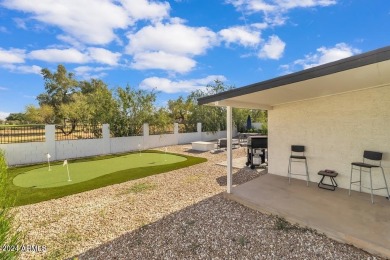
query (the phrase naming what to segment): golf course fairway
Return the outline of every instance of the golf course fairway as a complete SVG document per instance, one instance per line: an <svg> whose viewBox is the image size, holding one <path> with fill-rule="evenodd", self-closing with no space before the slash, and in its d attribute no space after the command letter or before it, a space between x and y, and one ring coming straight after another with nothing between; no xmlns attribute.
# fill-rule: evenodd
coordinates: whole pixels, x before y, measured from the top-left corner
<svg viewBox="0 0 390 260"><path fill-rule="evenodd" d="M68 165L57 165L51 166L50 172L48 166L31 170L16 176L13 180L13 185L25 188L50 188L70 185L86 181L105 175L123 170L163 165L171 164L186 161L187 158L180 156L167 153L134 153L107 159L84 162L76 162L68 161Z"/></svg>

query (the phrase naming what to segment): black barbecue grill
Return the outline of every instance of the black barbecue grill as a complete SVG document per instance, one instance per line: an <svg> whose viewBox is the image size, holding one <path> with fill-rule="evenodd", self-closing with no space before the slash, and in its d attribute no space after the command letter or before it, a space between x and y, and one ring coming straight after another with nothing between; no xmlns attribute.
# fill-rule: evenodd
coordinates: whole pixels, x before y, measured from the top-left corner
<svg viewBox="0 0 390 260"><path fill-rule="evenodd" d="M255 166L260 166L260 165L265 163L266 151L268 147L268 137L266 136L249 136L247 140L247 160L246 165L249 166L250 164L250 168L254 170Z"/></svg>

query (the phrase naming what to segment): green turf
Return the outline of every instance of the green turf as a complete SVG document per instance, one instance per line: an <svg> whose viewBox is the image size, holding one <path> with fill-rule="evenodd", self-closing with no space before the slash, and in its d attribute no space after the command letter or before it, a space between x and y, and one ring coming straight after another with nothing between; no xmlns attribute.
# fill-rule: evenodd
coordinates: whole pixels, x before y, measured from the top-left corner
<svg viewBox="0 0 390 260"><path fill-rule="evenodd" d="M67 182L66 166L62 167L62 162L52 163L53 170L49 172L46 164L28 166L12 168L8 169L11 179L11 191L17 194L15 206L25 205L62 197L94 189L145 177L182 168L207 161L205 158L172 154L154 151L143 151L141 157L147 154L151 154L156 158L160 158L159 163L156 160L154 165L152 161L150 166L145 167L127 168L123 170L111 171L111 174L106 174L87 180L75 183L77 171L72 167L83 162L93 165L93 161L101 163L105 161L110 162L111 159L128 156L139 156L139 153L130 153L119 155L100 156L89 158L69 161L69 167L72 183ZM65 180L60 180L67 183L64 186L44 188L30 183L28 187L22 187L14 185L12 179L19 179L23 175L28 172L35 172L35 170L41 171L46 174L53 174L57 168L63 171L59 174L65 175ZM118 167L113 163L107 163L108 167ZM176 162L167 163L175 158L181 158ZM134 165L143 159L137 157L138 160L134 160ZM165 162L164 156L167 156L167 162ZM14 181L18 184L18 180Z"/></svg>
<svg viewBox="0 0 390 260"><path fill-rule="evenodd" d="M51 171L48 170L48 166L28 171L15 177L13 181L14 185L22 187L45 188L58 187L82 182L115 172L142 167L156 166L175 163L187 160L185 157L171 154L151 153L138 153L136 154L130 154L113 158L103 160L84 162L68 163L69 173L69 178L67 171L67 166L57 165L51 167Z"/></svg>

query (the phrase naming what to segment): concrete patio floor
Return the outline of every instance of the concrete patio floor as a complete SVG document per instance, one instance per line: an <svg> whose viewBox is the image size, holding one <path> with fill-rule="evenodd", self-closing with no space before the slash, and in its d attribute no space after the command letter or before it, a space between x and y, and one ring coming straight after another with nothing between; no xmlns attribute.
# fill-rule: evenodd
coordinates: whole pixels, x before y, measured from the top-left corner
<svg viewBox="0 0 390 260"><path fill-rule="evenodd" d="M268 214L275 214L283 217L290 222L316 229L319 233L323 233L331 238L344 243L351 244L366 251L386 258L390 258L390 203L386 198L378 196L374 197L374 204L372 204L368 193L351 192L351 196L348 196L348 190L339 188L334 191L330 191L318 188L317 183L311 182L307 188L306 181L292 179L289 186L288 178L271 174L265 174L253 180L233 188L231 194L224 193L226 197L249 207Z"/></svg>

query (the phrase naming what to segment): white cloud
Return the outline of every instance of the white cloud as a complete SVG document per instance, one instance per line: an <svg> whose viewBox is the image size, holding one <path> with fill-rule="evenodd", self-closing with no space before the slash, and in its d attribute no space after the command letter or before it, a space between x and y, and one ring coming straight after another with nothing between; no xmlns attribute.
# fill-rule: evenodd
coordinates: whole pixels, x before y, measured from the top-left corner
<svg viewBox="0 0 390 260"><path fill-rule="evenodd" d="M2 26L0 26L0 32L3 33L8 33L8 31L6 27Z"/></svg>
<svg viewBox="0 0 390 260"><path fill-rule="evenodd" d="M205 51L216 43L216 34L207 28L203 27L189 27L182 24L165 24L159 23L153 26L147 26L135 33L127 36L130 41L126 49L128 54L133 54L141 52L154 51L163 51L168 53L186 55L199 55L205 53Z"/></svg>
<svg viewBox="0 0 390 260"><path fill-rule="evenodd" d="M251 1L247 1L247 6L246 8L254 12L262 11L267 12L271 12L276 10L277 9L277 5L273 4L271 0L271 4L266 3L265 1L259 0L253 0Z"/></svg>
<svg viewBox="0 0 390 260"><path fill-rule="evenodd" d="M83 79L88 80L92 78L102 78L106 76L107 74L107 73L103 71L106 71L111 69L107 67L97 67L83 66L79 66L74 69L76 75Z"/></svg>
<svg viewBox="0 0 390 260"><path fill-rule="evenodd" d="M221 75L211 75L204 78L199 79L195 79L175 81L166 78L154 77L147 78L143 80L140 84L140 89L151 90L155 89L155 90L167 93L188 93L195 90L200 89L205 89L207 85L213 83L215 80L226 81L225 77Z"/></svg>
<svg viewBox="0 0 390 260"><path fill-rule="evenodd" d="M10 114L11 113L7 112L0 111L0 120L5 120Z"/></svg>
<svg viewBox="0 0 390 260"><path fill-rule="evenodd" d="M9 89L8 88L2 87L0 85L0 91L4 91Z"/></svg>
<svg viewBox="0 0 390 260"><path fill-rule="evenodd" d="M145 0L121 0L122 5L127 11L133 19L138 20L145 20L145 19L153 21L159 21L164 18L169 17L170 6L168 2L153 2Z"/></svg>
<svg viewBox="0 0 390 260"><path fill-rule="evenodd" d="M2 65L1 67L15 73L30 74L36 74L41 75L41 70L43 69L39 66L35 65L20 65L8 64L4 64L6 65Z"/></svg>
<svg viewBox="0 0 390 260"><path fill-rule="evenodd" d="M240 10L245 10L251 12L266 12L268 13L286 11L295 8L304 8L320 6L328 6L336 4L338 2L335 0L227 0L226 2L233 5L235 7Z"/></svg>
<svg viewBox="0 0 390 260"><path fill-rule="evenodd" d="M281 58L283 54L286 45L278 36L274 35L270 36L268 40L261 49L259 53L259 57L261 58L268 59L273 59L277 60Z"/></svg>
<svg viewBox="0 0 390 260"><path fill-rule="evenodd" d="M255 13L262 13L264 16L264 22L272 26L279 26L284 24L287 18L285 14L292 9L297 8L303 8L324 7L336 4L338 2L335 0L226 0L226 3L231 4L238 10L236 11L244 12L244 11L250 14Z"/></svg>
<svg viewBox="0 0 390 260"><path fill-rule="evenodd" d="M72 48L68 48L70 49L47 49L37 50L31 51L28 55L29 58L48 62L61 63L84 63L88 62L89 58L84 54L77 50Z"/></svg>
<svg viewBox="0 0 390 260"><path fill-rule="evenodd" d="M249 47L249 46L253 47L257 46L260 42L261 40L260 35L260 31L251 29L247 27L241 26L234 26L236 27L231 27L220 31L219 34L223 41L224 41L228 44L235 43L239 44L245 47Z"/></svg>
<svg viewBox="0 0 390 260"><path fill-rule="evenodd" d="M162 51L156 52L149 52L139 53L134 55L134 59L132 64L132 68L141 70L150 69L158 69L171 71L180 73L184 73L189 71L195 67L196 63L194 60L185 56L167 53Z"/></svg>
<svg viewBox="0 0 390 260"><path fill-rule="evenodd" d="M126 49L127 54L133 55L133 60L132 67L136 69L159 69L182 73L188 72L195 67L196 63L193 59L193 56L204 54L206 50L217 44L217 35L206 27L191 27L183 25L180 20L176 20L174 24L165 24L159 23L144 27L137 32L126 35L129 39L129 43Z"/></svg>
<svg viewBox="0 0 390 260"><path fill-rule="evenodd" d="M86 46L75 38L69 35L61 34L56 36L57 39L72 46L77 49L84 49L85 47Z"/></svg>
<svg viewBox="0 0 390 260"><path fill-rule="evenodd" d="M27 30L26 20L24 19L18 18L14 18L13 20L16 24L17 27L21 29Z"/></svg>
<svg viewBox="0 0 390 260"><path fill-rule="evenodd" d="M25 12L32 13L32 18L48 25L57 26L67 33L85 43L98 44L105 44L111 42L115 37L114 30L120 28L125 29L131 21L123 7L117 5L113 2L108 0L42 0L38 1L22 0L10 0L2 2L4 7Z"/></svg>
<svg viewBox="0 0 390 260"><path fill-rule="evenodd" d="M0 64L3 63L7 64L20 63L24 63L25 54L25 50L19 49L15 49L5 50L1 48L0 49Z"/></svg>
<svg viewBox="0 0 390 260"><path fill-rule="evenodd" d="M36 50L32 51L28 54L28 58L38 60L49 62L58 63L70 63L83 64L93 62L110 65L113 66L118 64L118 61L122 54L116 52L112 52L106 49L101 48L89 47L84 53L74 48L62 49L55 48Z"/></svg>
<svg viewBox="0 0 390 260"><path fill-rule="evenodd" d="M122 29L126 29L139 20L148 20L155 22L160 20L169 16L170 6L168 2L164 2L144 0L122 0L118 1L108 0L42 0L38 1L24 0L6 0L0 4L6 8L31 14L27 21L36 20L46 25L59 27L68 36L84 43L91 44L106 44L119 38L115 34L115 30ZM15 21L20 28L26 29L26 20L19 19Z"/></svg>
<svg viewBox="0 0 390 260"><path fill-rule="evenodd" d="M297 8L302 7L302 8L320 6L327 6L336 4L338 2L335 0L275 0L276 4L281 7L287 9Z"/></svg>
<svg viewBox="0 0 390 260"><path fill-rule="evenodd" d="M99 63L110 65L112 65L113 66L118 64L119 59L121 56L121 54L117 52L112 52L106 49L100 48L94 48L90 47L89 49L88 47L88 53L91 59Z"/></svg>
<svg viewBox="0 0 390 260"><path fill-rule="evenodd" d="M293 65L298 65L305 69L317 66L323 64L331 62L345 58L361 53L359 49L354 48L345 43L339 43L332 47L328 48L326 47L322 47L318 48L316 53L312 54L305 55L305 58L303 59L296 60Z"/></svg>

